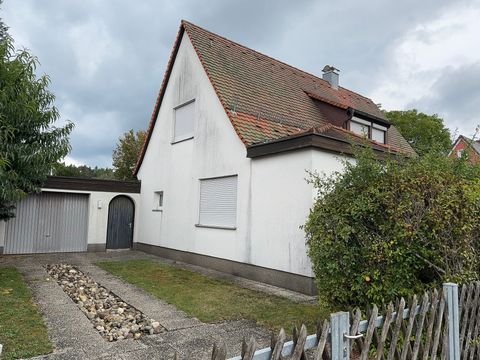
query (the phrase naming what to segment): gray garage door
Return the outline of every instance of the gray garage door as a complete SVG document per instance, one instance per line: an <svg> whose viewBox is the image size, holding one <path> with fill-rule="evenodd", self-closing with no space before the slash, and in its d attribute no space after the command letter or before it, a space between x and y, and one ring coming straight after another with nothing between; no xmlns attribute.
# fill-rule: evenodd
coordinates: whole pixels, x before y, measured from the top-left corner
<svg viewBox="0 0 480 360"><path fill-rule="evenodd" d="M87 247L88 212L88 195L50 192L44 192L39 194L29 196L17 204L16 217L7 222L4 253L9 254L15 254L61 252L69 252L86 251Z"/></svg>

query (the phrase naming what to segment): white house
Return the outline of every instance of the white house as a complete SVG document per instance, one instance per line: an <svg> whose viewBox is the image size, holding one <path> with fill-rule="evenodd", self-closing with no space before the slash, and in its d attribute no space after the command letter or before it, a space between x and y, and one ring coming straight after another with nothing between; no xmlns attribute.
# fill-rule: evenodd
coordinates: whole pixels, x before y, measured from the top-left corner
<svg viewBox="0 0 480 360"><path fill-rule="evenodd" d="M342 169L341 156L352 154L351 144L368 137L375 151L412 155L412 149L371 100L339 86L337 69L327 66L322 79L183 21L180 27L149 126L147 139L137 165L136 174L141 183L140 216L136 223L139 233L135 248L167 257L212 268L307 293L315 292L311 266L306 250L304 234L300 227L305 221L315 195L312 186L306 182L307 172L316 170L327 173Z"/></svg>

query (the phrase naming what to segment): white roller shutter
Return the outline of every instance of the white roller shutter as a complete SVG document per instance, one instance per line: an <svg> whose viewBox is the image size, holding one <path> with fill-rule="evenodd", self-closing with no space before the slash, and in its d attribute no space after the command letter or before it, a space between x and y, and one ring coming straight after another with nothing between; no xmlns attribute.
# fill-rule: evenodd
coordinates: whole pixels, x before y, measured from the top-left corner
<svg viewBox="0 0 480 360"><path fill-rule="evenodd" d="M225 177L200 180L200 206L199 225L219 227L230 228L236 228L237 197L237 176L228 176L230 177Z"/></svg>
<svg viewBox="0 0 480 360"><path fill-rule="evenodd" d="M190 102L180 106L175 109L174 139L173 141L176 142L190 138L192 138L194 134L195 105L194 101Z"/></svg>

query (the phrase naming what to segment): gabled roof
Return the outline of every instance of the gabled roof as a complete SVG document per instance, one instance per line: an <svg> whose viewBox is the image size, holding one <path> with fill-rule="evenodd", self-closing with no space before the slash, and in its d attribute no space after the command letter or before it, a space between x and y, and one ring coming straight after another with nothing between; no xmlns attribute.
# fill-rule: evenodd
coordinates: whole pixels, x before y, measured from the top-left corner
<svg viewBox="0 0 480 360"><path fill-rule="evenodd" d="M461 140L464 140L479 156L480 154L480 142L479 140L475 140L462 135L460 135L455 142L452 148L452 152L453 151Z"/></svg>
<svg viewBox="0 0 480 360"><path fill-rule="evenodd" d="M186 21L182 21L152 115L145 143L137 163L136 174L142 162L151 136L179 46L184 32L188 35L204 69L237 134L247 147L275 140L304 132L330 124L339 131L329 130L333 133L345 135L345 131L340 124L332 124L331 112L324 110L325 105L343 111L354 111L388 123L383 113L372 100L342 87L334 90L327 81L289 65L210 32ZM390 126L387 134L388 145L380 145L387 151L409 155L416 153L394 127Z"/></svg>

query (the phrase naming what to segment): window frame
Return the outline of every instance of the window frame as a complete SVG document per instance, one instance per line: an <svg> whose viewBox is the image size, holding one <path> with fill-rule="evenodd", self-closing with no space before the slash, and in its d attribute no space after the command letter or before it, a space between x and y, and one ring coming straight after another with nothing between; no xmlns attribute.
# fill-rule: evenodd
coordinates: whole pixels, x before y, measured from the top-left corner
<svg viewBox="0 0 480 360"><path fill-rule="evenodd" d="M387 135L388 127L379 124L373 121L369 120L362 119L354 116L348 122L348 130L353 132L357 135L360 136L364 136L370 140L375 142L381 144L387 145ZM368 134L363 135L358 133L351 130L351 123L355 123L368 127ZM373 130L375 130L383 132L383 142L379 142L378 140L373 139Z"/></svg>
<svg viewBox="0 0 480 360"><path fill-rule="evenodd" d="M198 220L194 227L200 228L206 228L228 230L237 230L238 226L238 174L231 174L228 175L209 177L198 178ZM226 178L232 178L236 178L235 209L235 226L229 226L209 224L202 224L200 219L201 217L201 194L202 196L201 189L202 181L211 180L221 179Z"/></svg>
<svg viewBox="0 0 480 360"><path fill-rule="evenodd" d="M175 132L177 120L176 114L178 109L185 107L191 104L196 102L196 98L193 98L174 107L173 110L172 133L171 140L171 145L175 144L193 139L194 138L196 118L196 104L193 104L194 107L193 112L192 129L191 134L187 134L185 137L181 137L177 138Z"/></svg>
<svg viewBox="0 0 480 360"><path fill-rule="evenodd" d="M154 191L153 206L152 211L157 212L163 212L164 204L164 199L165 199L163 190L157 190L159 191Z"/></svg>

